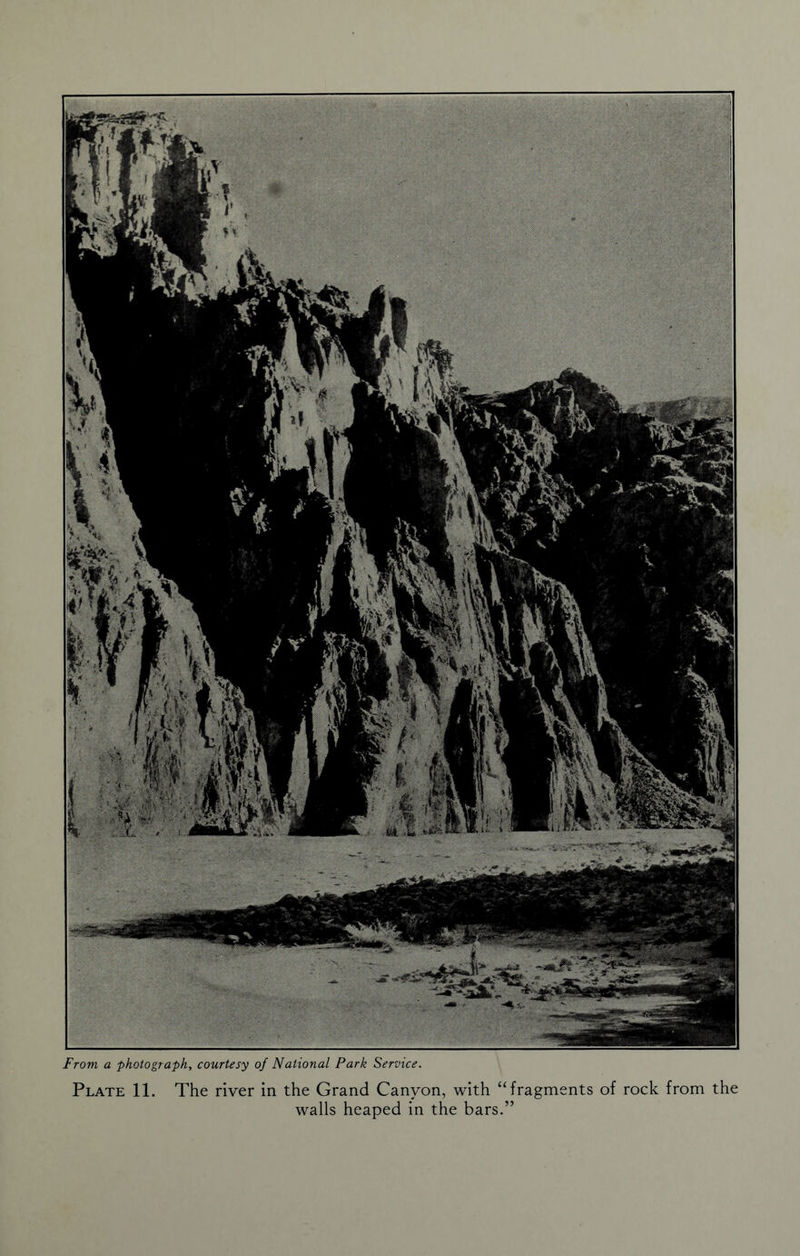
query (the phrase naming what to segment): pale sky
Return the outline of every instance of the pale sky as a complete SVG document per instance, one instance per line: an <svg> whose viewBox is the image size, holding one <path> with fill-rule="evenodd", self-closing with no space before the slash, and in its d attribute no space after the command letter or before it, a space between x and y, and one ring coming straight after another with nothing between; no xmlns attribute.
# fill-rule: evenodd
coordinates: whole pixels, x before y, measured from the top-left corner
<svg viewBox="0 0 800 1256"><path fill-rule="evenodd" d="M359 307L380 282L407 301L423 338L436 337L453 353L456 376L473 391L511 390L575 366L627 402L732 393L732 210L730 97L720 94L637 95L296 96L84 98L68 103L74 111L146 108L164 112L226 169L234 194L247 211L251 245L275 278L300 277L314 290L329 281L349 291Z"/></svg>

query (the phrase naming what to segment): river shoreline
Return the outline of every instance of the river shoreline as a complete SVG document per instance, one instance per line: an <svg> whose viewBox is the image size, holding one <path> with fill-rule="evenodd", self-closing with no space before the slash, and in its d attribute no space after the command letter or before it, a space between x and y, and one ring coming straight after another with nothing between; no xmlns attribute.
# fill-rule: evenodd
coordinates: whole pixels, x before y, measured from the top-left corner
<svg viewBox="0 0 800 1256"><path fill-rule="evenodd" d="M591 857L575 842L553 851L555 871L476 871L455 879L418 876L377 885L378 864L365 869L361 859L343 862L351 887L373 878L371 888L311 894L285 893L271 903L122 915L121 920L77 922L70 935L70 1042L72 1046L145 1047L470 1047L731 1046L735 1040L733 917L734 870L730 852L697 833L694 842L655 851L650 863L625 856L642 846L635 838L622 854L613 842L602 852L593 840ZM392 927L374 949L347 946L346 925L355 921ZM470 974L469 937L480 934L480 968L476 979ZM274 882L276 888L309 884L306 873ZM526 865L543 868L540 846Z"/></svg>

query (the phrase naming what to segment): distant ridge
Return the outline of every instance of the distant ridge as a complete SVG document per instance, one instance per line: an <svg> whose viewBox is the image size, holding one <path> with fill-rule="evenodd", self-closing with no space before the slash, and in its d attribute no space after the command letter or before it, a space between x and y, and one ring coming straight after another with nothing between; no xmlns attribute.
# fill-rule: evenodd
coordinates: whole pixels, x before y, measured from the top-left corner
<svg viewBox="0 0 800 1256"><path fill-rule="evenodd" d="M633 403L627 408L633 412L642 414L668 424L682 423L693 420L702 420L720 418L732 419L733 411L732 399L728 397L710 396L689 396L684 398L666 401L650 401Z"/></svg>

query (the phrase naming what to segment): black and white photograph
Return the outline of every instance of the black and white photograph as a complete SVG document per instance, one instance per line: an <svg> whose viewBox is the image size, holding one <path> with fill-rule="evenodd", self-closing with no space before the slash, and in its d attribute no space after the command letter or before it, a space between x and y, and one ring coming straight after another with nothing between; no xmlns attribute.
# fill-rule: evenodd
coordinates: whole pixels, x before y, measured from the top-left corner
<svg viewBox="0 0 800 1256"><path fill-rule="evenodd" d="M733 100L730 91L65 97L64 102L64 624L66 1045L73 1048L496 1049L736 1047L738 1041L736 812L737 762L734 396Z"/></svg>

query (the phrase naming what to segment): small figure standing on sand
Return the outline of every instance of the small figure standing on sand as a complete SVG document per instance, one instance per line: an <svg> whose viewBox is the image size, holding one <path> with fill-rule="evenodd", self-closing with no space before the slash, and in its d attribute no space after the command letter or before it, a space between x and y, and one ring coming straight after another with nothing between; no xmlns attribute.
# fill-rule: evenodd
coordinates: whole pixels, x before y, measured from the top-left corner
<svg viewBox="0 0 800 1256"><path fill-rule="evenodd" d="M470 950L470 961L471 973L473 976L477 976L479 972L479 960L478 956L479 944L478 936L475 936L472 942Z"/></svg>

